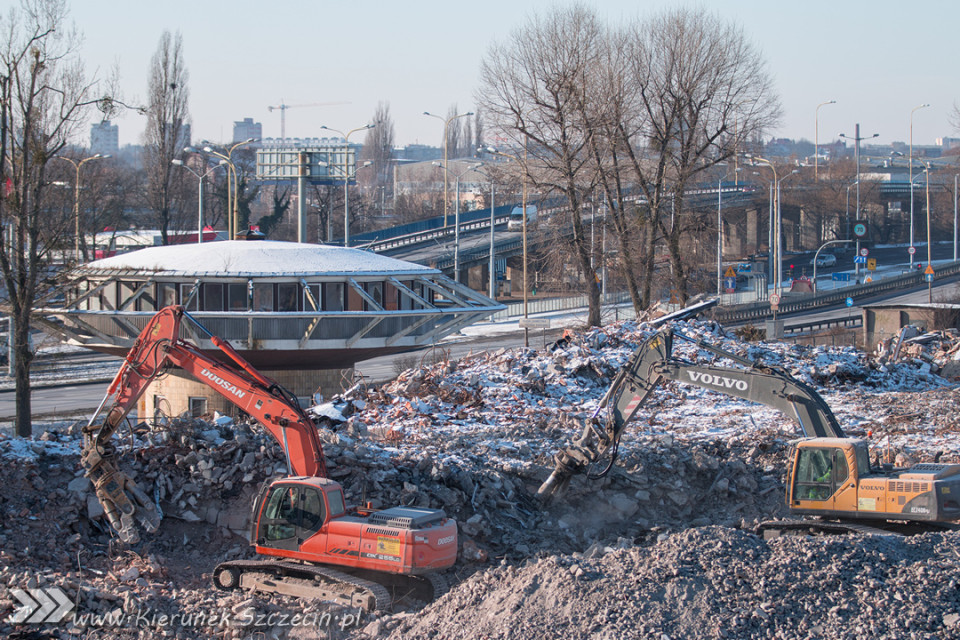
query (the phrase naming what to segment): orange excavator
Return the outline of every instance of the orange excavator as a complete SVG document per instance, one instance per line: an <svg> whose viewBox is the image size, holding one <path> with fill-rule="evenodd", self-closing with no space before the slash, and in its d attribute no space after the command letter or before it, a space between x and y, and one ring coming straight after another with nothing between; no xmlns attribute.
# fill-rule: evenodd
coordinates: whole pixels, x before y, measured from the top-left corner
<svg viewBox="0 0 960 640"><path fill-rule="evenodd" d="M960 464L922 463L906 469L883 465L871 465L867 440L847 437L825 400L812 388L781 368L750 360L698 339L693 339L667 326L645 339L615 377L593 416L586 420L580 437L554 456L555 468L538 492L544 499L560 494L574 475L585 473L602 460L607 461L602 472L586 476L592 480L606 475L615 463L619 442L630 422L662 382L669 380L709 389L776 408L797 422L805 437L793 443L787 470L785 501L790 513L801 518L762 522L756 529L767 538L786 533L882 532L903 533L933 529L955 529L960 521ZM739 364L742 368L693 363L673 355L674 338L693 343L699 348Z"/></svg>
<svg viewBox="0 0 960 640"><path fill-rule="evenodd" d="M286 456L288 476L268 480L260 490L252 510L251 543L265 559L228 561L218 565L213 572L213 583L220 589L246 588L298 596L324 598L369 610L388 609L392 600L391 593L410 593L429 600L447 587L438 572L455 564L457 552L457 524L441 510L399 506L382 510L348 507L341 485L328 478L317 428L293 395L246 362L229 344L212 334L178 305L160 310L143 329L110 386L100 407L85 429L81 461L109 521L123 541L133 544L140 540L137 523L149 532L157 531L161 518L159 509L119 466L112 436L153 379L171 367L180 367L257 420L280 444ZM181 322L186 317L226 356L222 362L202 353L197 346L181 338ZM93 424L112 396L113 402L101 424Z"/></svg>

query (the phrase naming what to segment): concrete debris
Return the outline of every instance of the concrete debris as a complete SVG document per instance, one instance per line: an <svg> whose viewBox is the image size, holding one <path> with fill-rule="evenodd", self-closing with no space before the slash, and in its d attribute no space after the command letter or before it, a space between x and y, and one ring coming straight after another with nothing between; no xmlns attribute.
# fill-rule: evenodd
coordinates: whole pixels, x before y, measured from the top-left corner
<svg viewBox="0 0 960 640"><path fill-rule="evenodd" d="M932 372L950 381L960 381L960 331L955 329L939 330L921 333L920 329L912 325L907 325L898 334L878 343L875 353L878 362L884 364L895 361L912 360L926 364Z"/></svg>
<svg viewBox="0 0 960 640"><path fill-rule="evenodd" d="M266 637L596 637L746 638L807 637L958 637L960 562L956 533L902 540L867 538L763 541L747 531L758 521L786 515L782 503L784 462L797 429L788 416L714 392L672 384L661 386L624 436L614 470L598 482L575 477L563 499L545 506L534 498L557 449L579 432L621 364L652 328L627 322L569 335L545 350L513 349L410 369L381 387L357 386L313 409L331 476L343 484L349 502L442 508L460 524L459 564L446 576L456 586L425 610L410 602L388 617L359 616L350 628L240 625L240 614L331 613L329 603L304 603L283 596L215 591L209 574L218 561L253 557L247 541L250 507L262 482L285 469L283 452L273 438L256 424L180 418L159 426L138 425L126 438L122 465L157 502L165 516L158 532L131 549L120 544L106 524L88 482L79 470L80 424L57 424L36 441L0 438L0 582L9 589L56 584L78 600L77 614L147 611L179 620L172 627L98 626L87 618L48 630L53 638L247 637L256 632ZM957 461L960 457L955 416L960 414L960 400L952 387L922 359L880 360L852 349L740 343L713 323L689 322L681 330L743 356L780 366L819 389L850 435L872 438L876 456ZM222 628L184 624L183 615L230 611L234 619ZM8 622L16 601L0 591L0 636L25 630ZM687 360L713 361L684 342L674 349Z"/></svg>

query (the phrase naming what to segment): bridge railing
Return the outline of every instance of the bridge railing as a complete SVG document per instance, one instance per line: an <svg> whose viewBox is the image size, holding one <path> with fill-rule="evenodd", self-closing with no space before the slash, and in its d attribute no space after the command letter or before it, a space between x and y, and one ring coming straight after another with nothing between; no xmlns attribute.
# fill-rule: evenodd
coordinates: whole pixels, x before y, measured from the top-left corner
<svg viewBox="0 0 960 640"><path fill-rule="evenodd" d="M807 311L812 309L843 305L848 297L868 298L915 287L925 282L925 275L919 271L886 278L882 280L850 287L812 294L786 295L781 301L778 308L779 316ZM768 301L716 308L713 317L721 323L729 323L753 321L761 321L772 316L772 310ZM938 266L936 272L938 278L950 277L960 274L960 261Z"/></svg>

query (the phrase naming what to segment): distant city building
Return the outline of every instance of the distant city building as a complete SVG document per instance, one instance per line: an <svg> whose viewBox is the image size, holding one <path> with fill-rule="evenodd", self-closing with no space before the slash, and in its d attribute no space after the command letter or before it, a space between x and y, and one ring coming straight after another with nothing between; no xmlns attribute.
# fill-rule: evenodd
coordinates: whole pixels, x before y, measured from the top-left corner
<svg viewBox="0 0 960 640"><path fill-rule="evenodd" d="M191 145L191 125L186 123L181 125L181 127L176 148L182 149Z"/></svg>
<svg viewBox="0 0 960 640"><path fill-rule="evenodd" d="M442 148L419 144L412 144L404 147L394 149L394 156L400 162L420 162L436 160L443 157Z"/></svg>
<svg viewBox="0 0 960 640"><path fill-rule="evenodd" d="M105 155L115 155L119 150L119 139L118 126L112 124L108 119L91 126L90 137L90 149L93 153L97 153Z"/></svg>
<svg viewBox="0 0 960 640"><path fill-rule="evenodd" d="M960 147L960 138L943 137L936 139L936 144L944 149L951 149L955 148Z"/></svg>
<svg viewBox="0 0 960 640"><path fill-rule="evenodd" d="M235 121L233 127L233 142L236 143L251 139L262 140L262 123L258 122L254 122L252 118L245 118L241 121Z"/></svg>

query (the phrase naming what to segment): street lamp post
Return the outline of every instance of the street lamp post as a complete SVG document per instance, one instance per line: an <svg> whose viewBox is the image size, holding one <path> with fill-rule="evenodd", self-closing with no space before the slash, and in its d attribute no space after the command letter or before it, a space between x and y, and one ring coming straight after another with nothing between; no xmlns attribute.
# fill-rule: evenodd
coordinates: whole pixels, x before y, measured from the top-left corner
<svg viewBox="0 0 960 640"><path fill-rule="evenodd" d="M473 116L475 112L468 112L454 115L447 119L445 119L441 116L424 111L423 115L439 119L444 122L443 137L443 167L448 166L448 139L447 130L450 123L454 120L463 117ZM448 185L446 172L444 175L444 227L448 227Z"/></svg>
<svg viewBox="0 0 960 640"><path fill-rule="evenodd" d="M198 244L202 243L203 225L203 211L204 189L203 190L204 179L214 171L226 165L226 161L221 159L219 163L211 167L205 172L201 174L185 164L179 159L172 159L172 164L182 167L197 177L199 182L198 189Z"/></svg>
<svg viewBox="0 0 960 640"><path fill-rule="evenodd" d="M842 133L839 134L840 138L851 139L855 142L856 183L856 200L855 219L860 220L860 186L861 182L860 175L860 143L862 140L879 137L878 132L868 137L860 137L860 126L858 122L855 126L855 136L851 138ZM913 242L912 217L911 215L911 247ZM856 273L859 274L859 264L856 264ZM912 186L911 188L911 201L912 199Z"/></svg>
<svg viewBox="0 0 960 640"><path fill-rule="evenodd" d="M931 165L927 162L924 169L925 175L926 212L927 252L928 257L927 264L927 271L932 272L932 255L931 232L930 192L929 190L930 178L930 171ZM928 283L928 303L932 304L932 276L929 272L927 275Z"/></svg>
<svg viewBox="0 0 960 640"><path fill-rule="evenodd" d="M773 163L767 159L756 156L746 156L754 161L769 167L773 173L774 179L772 190L774 196L773 213L773 241L769 251L774 257L774 268L773 272L774 286L774 293L779 297L781 293L781 272L780 243L780 218L779 195L779 181L776 169ZM776 310L774 310L774 322L776 322Z"/></svg>
<svg viewBox="0 0 960 640"><path fill-rule="evenodd" d="M913 161L912 157L913 139L913 116L915 111L931 106L927 102L911 109L910 116L909 141L909 170L910 192L910 232L909 247L914 248L914 217L913 176L912 171ZM914 252L909 253L910 267L913 267Z"/></svg>
<svg viewBox="0 0 960 640"><path fill-rule="evenodd" d="M857 184L856 180L854 183L849 184L846 188L846 208L845 212L846 222L846 237L849 238L851 237L851 225L849 213L849 209L850 189Z"/></svg>
<svg viewBox="0 0 960 640"><path fill-rule="evenodd" d="M232 240L236 239L238 231L238 221L239 179L236 167L232 160L232 153L241 146L257 141L257 138L249 138L243 141L233 144L224 154L208 145L202 148L204 152L225 161L228 168L228 237ZM183 149L188 152L197 152L193 147Z"/></svg>
<svg viewBox="0 0 960 640"><path fill-rule="evenodd" d="M75 233L75 256L78 263L82 262L81 248L80 243L80 226L79 205L80 183L80 170L83 165L89 161L100 159L106 159L112 157L109 155L105 155L98 153L83 159L78 162L70 158L63 156L55 156L55 157L66 161L75 167L75 194L74 211Z"/></svg>
<svg viewBox="0 0 960 640"><path fill-rule="evenodd" d="M349 154L349 137L355 132L374 128L376 124L367 124L367 125L352 129L345 134L341 131L324 125L319 128L340 134L344 139L344 166L343 170L344 186L344 247L349 247L349 200L348 196L349 174L348 156ZM369 166L369 162L363 166Z"/></svg>
<svg viewBox="0 0 960 640"><path fill-rule="evenodd" d="M818 147L819 149L818 140L819 118L818 113L820 108L826 105L835 104L837 100L831 100L829 101L823 102L817 105L815 112L815 182L818 181L818 162L819 154Z"/></svg>
<svg viewBox="0 0 960 640"><path fill-rule="evenodd" d="M524 152L522 162L522 234L522 246L523 284L522 288L523 302L523 317L528 319L528 265L527 222L527 150L526 139L524 139ZM491 146L484 149L489 153L513 159L519 163L522 159L518 156L498 151ZM529 328L524 326L524 341L525 347L529 347Z"/></svg>
<svg viewBox="0 0 960 640"><path fill-rule="evenodd" d="M493 176L487 172L479 171L477 172L486 177L490 182L491 201L490 202L490 220L488 277L489 283L489 298L496 300L495 256L495 181Z"/></svg>
<svg viewBox="0 0 960 640"><path fill-rule="evenodd" d="M461 177L472 170L482 166L483 162L470 165L460 173L453 173L447 166L434 161L433 165L438 166L455 177L456 185L455 226L454 276L454 281L460 283L460 193L459 186Z"/></svg>

